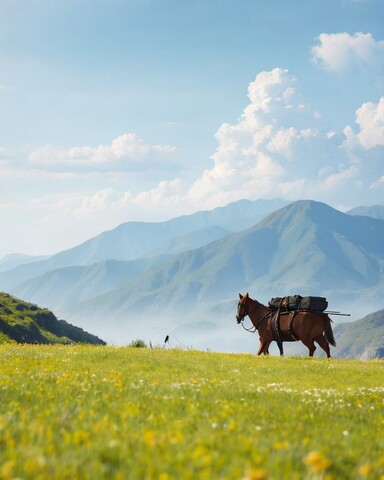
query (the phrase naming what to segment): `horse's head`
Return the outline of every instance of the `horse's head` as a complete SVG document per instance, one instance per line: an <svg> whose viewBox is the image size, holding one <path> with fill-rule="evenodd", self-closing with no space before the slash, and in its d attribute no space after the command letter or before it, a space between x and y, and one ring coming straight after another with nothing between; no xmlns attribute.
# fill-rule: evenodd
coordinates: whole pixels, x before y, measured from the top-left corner
<svg viewBox="0 0 384 480"><path fill-rule="evenodd" d="M239 300L237 309L237 313L236 317L238 325L248 314L248 310L247 303L249 296L248 291L244 296L239 293Z"/></svg>

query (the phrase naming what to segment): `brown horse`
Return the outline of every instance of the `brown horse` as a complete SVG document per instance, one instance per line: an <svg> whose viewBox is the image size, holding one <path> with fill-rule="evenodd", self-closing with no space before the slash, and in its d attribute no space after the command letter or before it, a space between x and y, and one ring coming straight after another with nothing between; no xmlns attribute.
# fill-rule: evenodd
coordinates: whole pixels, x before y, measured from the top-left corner
<svg viewBox="0 0 384 480"><path fill-rule="evenodd" d="M278 343L281 355L283 355L282 342L287 341L301 341L309 350L309 356L313 356L316 349L314 342L315 340L326 353L328 358L331 356L329 344L336 346L331 325L331 320L327 314L304 311L293 311L280 313L277 332L273 320L275 312L252 298L250 298L247 292L244 296L239 294L240 299L238 305L236 318L239 325L248 314L254 326L255 331L258 330L260 342L260 347L257 354L269 354L268 349L273 340Z"/></svg>

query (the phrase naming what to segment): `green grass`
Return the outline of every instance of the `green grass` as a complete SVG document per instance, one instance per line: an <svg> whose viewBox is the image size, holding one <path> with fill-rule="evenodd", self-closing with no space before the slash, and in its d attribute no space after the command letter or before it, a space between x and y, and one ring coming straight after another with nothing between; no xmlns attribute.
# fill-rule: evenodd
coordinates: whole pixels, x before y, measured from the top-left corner
<svg viewBox="0 0 384 480"><path fill-rule="evenodd" d="M0 479L203 479L377 479L384 478L384 361L366 362L301 358L262 357L190 351L119 347L71 346L30 346L9 344L0 346Z"/></svg>
<svg viewBox="0 0 384 480"><path fill-rule="evenodd" d="M0 292L0 343L11 342L39 344L48 344L52 343L67 344L80 342L101 345L105 344L102 340L62 320L58 320L52 312L45 308L41 308L34 304L29 303L19 299L5 292Z"/></svg>

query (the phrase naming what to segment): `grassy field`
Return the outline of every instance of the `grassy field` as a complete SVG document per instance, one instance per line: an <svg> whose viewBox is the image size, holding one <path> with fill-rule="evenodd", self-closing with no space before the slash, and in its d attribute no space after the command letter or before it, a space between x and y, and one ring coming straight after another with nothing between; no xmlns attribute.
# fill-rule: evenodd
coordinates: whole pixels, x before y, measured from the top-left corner
<svg viewBox="0 0 384 480"><path fill-rule="evenodd" d="M1 345L0 350L0 479L210 479L384 479L384 361L366 362L301 358L259 357L252 355L232 355L206 352L122 347Z"/></svg>

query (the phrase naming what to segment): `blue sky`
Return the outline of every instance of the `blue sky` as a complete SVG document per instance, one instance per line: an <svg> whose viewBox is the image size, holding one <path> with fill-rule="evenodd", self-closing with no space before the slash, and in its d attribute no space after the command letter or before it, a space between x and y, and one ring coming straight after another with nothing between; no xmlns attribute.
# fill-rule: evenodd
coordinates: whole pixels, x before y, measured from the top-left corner
<svg viewBox="0 0 384 480"><path fill-rule="evenodd" d="M3 226L0 241L0 258L9 253L50 254L75 245L126 220L154 221L224 205L241 198L312 198L344 210L359 205L384 204L384 0L328 0L322 1L250 0L192 1L156 0L27 0L0 0L0 221Z"/></svg>

